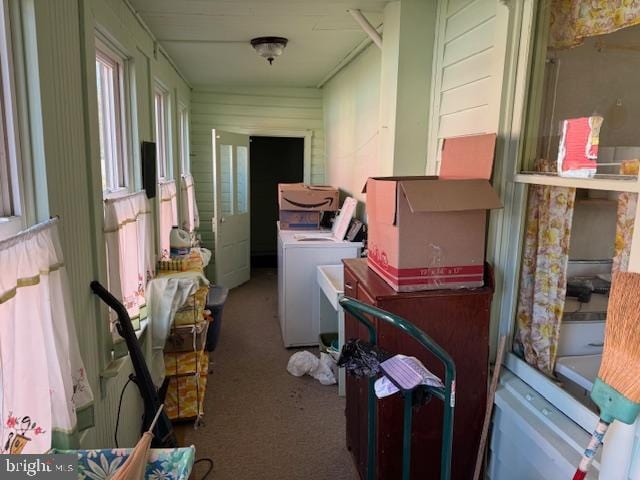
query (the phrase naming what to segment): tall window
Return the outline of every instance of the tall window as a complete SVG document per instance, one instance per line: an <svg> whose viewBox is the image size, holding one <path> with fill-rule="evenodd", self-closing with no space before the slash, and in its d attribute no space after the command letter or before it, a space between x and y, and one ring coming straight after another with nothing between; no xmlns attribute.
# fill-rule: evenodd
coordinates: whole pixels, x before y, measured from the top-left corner
<svg viewBox="0 0 640 480"><path fill-rule="evenodd" d="M11 33L6 1L0 5L0 239L18 232L27 226L24 193L21 189L22 185L22 170L19 139L17 129L17 116L14 85L11 39Z"/></svg>
<svg viewBox="0 0 640 480"><path fill-rule="evenodd" d="M180 165L182 174L186 174L190 173L190 161L189 138L189 121L188 110L186 106L182 105L180 107L180 115L179 119L180 123L179 128L180 150Z"/></svg>
<svg viewBox="0 0 640 480"><path fill-rule="evenodd" d="M640 216L638 201L640 190L640 140L637 127L640 106L631 95L637 83L632 73L640 69L640 59L633 47L640 41L640 26L589 33L572 39L570 26L559 24L566 16L540 15L536 51L531 77L521 164L514 180L528 191L527 203L516 200L525 215L515 312L514 353L536 369L560 382L535 388L549 388L545 395L552 403L565 406L564 412L576 412L579 404L595 410L589 396L602 356L609 295L613 273L632 269L640 254L640 244L633 232ZM589 17L602 12L590 7L574 13L588 16L579 20L588 26L602 25ZM534 375L523 369L525 381L531 385L538 385ZM578 401L569 404L566 392ZM579 423L579 414L572 419Z"/></svg>
<svg viewBox="0 0 640 480"><path fill-rule="evenodd" d="M123 92L124 94L124 61L104 45L99 44L96 49L96 67L97 89L99 121L102 188L105 193L110 193L127 188L127 184L126 137Z"/></svg>
<svg viewBox="0 0 640 480"><path fill-rule="evenodd" d="M155 127L156 145L157 167L158 179L163 180L171 178L170 143L170 96L168 91L160 85L156 85L154 98L155 108Z"/></svg>
<svg viewBox="0 0 640 480"><path fill-rule="evenodd" d="M8 148L6 130L6 115L4 106L5 100L3 85L0 84L0 217L11 217L14 213L14 202L12 174L13 166L8 152ZM0 82L4 83L1 78Z"/></svg>

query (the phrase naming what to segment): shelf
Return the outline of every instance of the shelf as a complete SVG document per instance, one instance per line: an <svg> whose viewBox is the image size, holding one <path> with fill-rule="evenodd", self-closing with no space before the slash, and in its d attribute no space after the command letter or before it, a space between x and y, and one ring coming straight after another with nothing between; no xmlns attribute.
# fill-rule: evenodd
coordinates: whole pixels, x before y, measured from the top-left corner
<svg viewBox="0 0 640 480"><path fill-rule="evenodd" d="M562 177L552 174L521 173L515 175L514 180L517 183L533 184L564 187L624 192L640 192L640 183L636 177L623 178L603 178L581 179Z"/></svg>

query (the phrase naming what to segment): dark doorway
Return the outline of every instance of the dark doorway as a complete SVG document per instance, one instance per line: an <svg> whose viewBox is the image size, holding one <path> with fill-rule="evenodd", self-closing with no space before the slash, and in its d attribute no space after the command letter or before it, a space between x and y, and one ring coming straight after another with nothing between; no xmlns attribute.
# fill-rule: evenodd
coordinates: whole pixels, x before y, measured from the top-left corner
<svg viewBox="0 0 640 480"><path fill-rule="evenodd" d="M277 184L302 182L304 177L304 138L272 137L252 136L250 152L251 244L251 267L277 267L277 231L276 222L278 218Z"/></svg>

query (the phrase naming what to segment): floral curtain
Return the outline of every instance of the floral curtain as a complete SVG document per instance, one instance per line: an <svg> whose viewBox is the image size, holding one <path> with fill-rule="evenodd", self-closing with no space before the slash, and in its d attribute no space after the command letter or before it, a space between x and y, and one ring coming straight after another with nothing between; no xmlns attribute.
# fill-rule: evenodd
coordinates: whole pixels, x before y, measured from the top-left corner
<svg viewBox="0 0 640 480"><path fill-rule="evenodd" d="M92 408L93 395L80 354L68 281L57 230L58 219L54 219L34 227L0 243L0 329L0 453L44 453L53 446L70 448L77 446L78 416Z"/></svg>
<svg viewBox="0 0 640 480"><path fill-rule="evenodd" d="M154 240L152 226L152 217L149 202L144 192L140 192L113 199L105 200L105 234L107 250L109 289L124 305L132 319L140 315L140 308L145 305L145 291L147 282L154 276L155 267ZM116 330L112 329L114 340L119 340ZM116 317L115 312L111 312L111 320L115 321Z"/></svg>
<svg viewBox="0 0 640 480"><path fill-rule="evenodd" d="M614 32L622 28L640 24L640 0L551 0L551 22L549 46L553 48L570 48L580 45L585 38Z"/></svg>
<svg viewBox="0 0 640 480"><path fill-rule="evenodd" d="M566 279L570 236L575 198L575 188L544 186L531 186L529 192L525 237L517 312L517 329L515 341L516 352L524 357L526 361L548 375L552 375L555 361L561 320L563 312L566 290ZM545 162L540 162L537 171L553 171L554 167Z"/></svg>
<svg viewBox="0 0 640 480"><path fill-rule="evenodd" d="M181 202L183 218L182 227L185 230L189 232L194 232L199 226L199 215L196 202L194 180L192 174L184 174L181 178Z"/></svg>
<svg viewBox="0 0 640 480"><path fill-rule="evenodd" d="M159 206L159 236L160 254L162 258L168 258L170 255L170 233L173 226L178 226L177 202L176 193L176 182L172 180L160 183L159 188L160 205Z"/></svg>
<svg viewBox="0 0 640 480"><path fill-rule="evenodd" d="M638 197L637 193L625 192L621 192L618 196L617 221L615 244L615 250L612 268L612 273L619 271L627 271L629 261ZM624 175L638 175L640 168L640 160L626 160L622 162L620 173Z"/></svg>

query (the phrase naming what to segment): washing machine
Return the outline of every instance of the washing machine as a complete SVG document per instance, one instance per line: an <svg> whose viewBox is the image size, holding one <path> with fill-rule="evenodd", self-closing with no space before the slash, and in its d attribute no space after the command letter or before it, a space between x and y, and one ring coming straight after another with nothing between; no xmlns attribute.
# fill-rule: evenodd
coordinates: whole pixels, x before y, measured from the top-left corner
<svg viewBox="0 0 640 480"><path fill-rule="evenodd" d="M320 299L317 284L317 266L324 265L341 264L342 259L359 257L362 249L362 243L336 240L331 231L301 231L281 230L278 224L278 297L279 317L284 347L294 347L319 345L319 321L313 312L317 310Z"/></svg>

